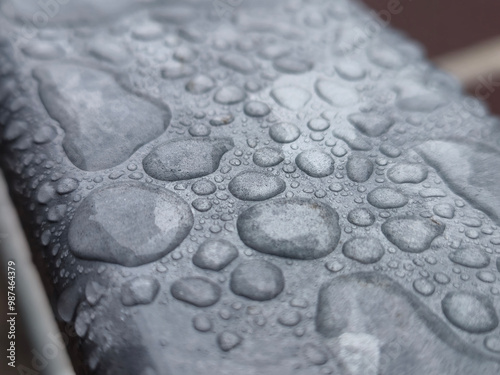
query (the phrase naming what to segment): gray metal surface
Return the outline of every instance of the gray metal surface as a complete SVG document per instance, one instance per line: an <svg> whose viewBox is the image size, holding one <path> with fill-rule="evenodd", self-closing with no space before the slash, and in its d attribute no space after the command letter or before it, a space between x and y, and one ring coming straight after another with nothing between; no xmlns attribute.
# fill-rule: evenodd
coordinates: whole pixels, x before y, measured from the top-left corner
<svg viewBox="0 0 500 375"><path fill-rule="evenodd" d="M43 18L36 2L3 6L0 89L2 136L2 163L41 269L54 290L58 318L75 325L89 374L221 374L498 374L500 370L499 292L500 250L500 126L479 102L462 94L458 83L426 62L420 47L384 27L355 2L337 1L158 3L127 1L55 3L41 30L30 33L29 23Z"/></svg>

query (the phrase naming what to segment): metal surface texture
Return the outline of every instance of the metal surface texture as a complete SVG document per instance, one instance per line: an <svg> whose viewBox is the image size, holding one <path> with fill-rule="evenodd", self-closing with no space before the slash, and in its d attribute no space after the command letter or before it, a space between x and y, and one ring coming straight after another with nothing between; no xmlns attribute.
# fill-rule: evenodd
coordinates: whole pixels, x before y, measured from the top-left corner
<svg viewBox="0 0 500 375"><path fill-rule="evenodd" d="M362 5L351 1L210 1L206 2L100 1L47 1L47 9L33 0L20 3L0 2L0 85L1 163L39 268L51 292L57 318L75 326L79 351L86 368L82 373L109 375L337 374L356 375L395 374L500 374L500 255L500 126L479 101L464 95L458 82L428 63L420 47L376 20Z"/></svg>

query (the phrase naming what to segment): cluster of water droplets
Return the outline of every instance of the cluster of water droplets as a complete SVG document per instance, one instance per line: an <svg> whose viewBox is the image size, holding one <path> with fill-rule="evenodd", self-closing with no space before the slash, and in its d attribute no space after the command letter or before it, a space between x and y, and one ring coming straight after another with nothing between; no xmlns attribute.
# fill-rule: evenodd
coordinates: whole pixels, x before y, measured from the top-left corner
<svg viewBox="0 0 500 375"><path fill-rule="evenodd" d="M45 256L53 263L52 280L61 291L57 312L63 320L75 322L77 335L100 344L99 319L118 300L120 316L127 317L142 306L181 304L197 333L210 334L222 353L243 347L259 329L285 336L290 329L300 344L305 364L329 369L330 356L317 341L349 333L342 324L333 328L321 323L339 307L329 306L338 295L327 286L338 278L354 289L348 277L364 271L388 276L390 281L369 281L374 285L402 285L414 305L434 306L423 315L430 320L437 315L467 341L471 334L486 334L483 347L491 353L500 354L498 323L500 242L497 226L500 210L498 188L477 181L491 182L480 160L500 160L494 146L482 147L480 135L468 144L453 140L465 136L446 111L450 83L436 73L421 84L423 72L411 67L403 69L409 58L417 59L420 51L372 44L351 56L322 60L324 44L305 46L299 30L269 24L263 25L242 16L226 26L239 36L231 40L211 31L209 19L196 15L195 9L183 6L142 12L116 21L112 27L64 29L61 33L41 32L20 49L33 76L15 75L5 63L1 87L3 140L12 155L4 158L7 169L17 175L13 189L27 200ZM348 16L333 6L326 13L304 12L302 21L314 40L323 41L335 33L337 47L352 40L343 26ZM352 364L342 348L358 341L345 335L339 354L348 368ZM393 85L399 74L409 76L407 85ZM481 121L480 114L473 114L470 127ZM4 96L13 90L22 90L18 95Z"/></svg>

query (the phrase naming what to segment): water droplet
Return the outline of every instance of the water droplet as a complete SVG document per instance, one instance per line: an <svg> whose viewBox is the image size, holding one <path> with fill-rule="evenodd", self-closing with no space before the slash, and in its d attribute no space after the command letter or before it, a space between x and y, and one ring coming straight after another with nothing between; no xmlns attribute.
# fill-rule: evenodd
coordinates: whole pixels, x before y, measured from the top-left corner
<svg viewBox="0 0 500 375"><path fill-rule="evenodd" d="M109 186L92 192L77 209L69 227L68 240L70 249L76 256L85 259L116 263L127 266L137 266L157 260L177 247L188 234L193 224L193 217L190 209L186 202L173 193L165 189L149 185L143 185L133 182L129 182ZM97 244L106 244L104 247Z"/></svg>
<svg viewBox="0 0 500 375"><path fill-rule="evenodd" d="M406 58L398 51L391 47L384 45L380 43L375 43L368 49L367 54L370 60L377 65L383 68L392 69L397 69L402 67L406 62Z"/></svg>
<svg viewBox="0 0 500 375"><path fill-rule="evenodd" d="M104 294L105 292L105 287L100 284L96 281L90 280L92 281L87 282L85 289L85 296L87 301L91 306L95 306L99 301Z"/></svg>
<svg viewBox="0 0 500 375"><path fill-rule="evenodd" d="M381 144L379 149L384 155L388 157L395 158L399 157L401 154L401 150L394 146L388 143L384 143L382 144Z"/></svg>
<svg viewBox="0 0 500 375"><path fill-rule="evenodd" d="M246 95L244 91L238 87L233 85L228 85L230 86L225 86L221 88L215 93L214 98L215 101L220 104L229 105L237 104L245 99Z"/></svg>
<svg viewBox="0 0 500 375"><path fill-rule="evenodd" d="M439 272L434 275L434 280L438 283L444 285L448 284L450 282L450 278L446 275L443 273Z"/></svg>
<svg viewBox="0 0 500 375"><path fill-rule="evenodd" d="M220 64L226 67L236 71L243 74L250 74L255 71L255 67L252 61L246 57L239 54L226 54L221 56L219 60Z"/></svg>
<svg viewBox="0 0 500 375"><path fill-rule="evenodd" d="M483 268L488 266L490 262L490 257L477 248L469 248L459 249L449 254L449 259L453 262L460 265L472 268Z"/></svg>
<svg viewBox="0 0 500 375"><path fill-rule="evenodd" d="M200 332L206 332L211 331L213 326L211 320L204 314L197 314L193 319L193 324L194 328Z"/></svg>
<svg viewBox="0 0 500 375"><path fill-rule="evenodd" d="M420 164L410 163L406 164L398 164L388 170L387 175L392 182L400 184L405 183L410 183L414 184L422 182L427 178L428 172L427 168Z"/></svg>
<svg viewBox="0 0 500 375"><path fill-rule="evenodd" d="M390 188L381 187L373 189L368 195L367 199L370 204L375 207L383 209L398 208L405 206L408 202L408 198L397 190Z"/></svg>
<svg viewBox="0 0 500 375"><path fill-rule="evenodd" d="M484 343L485 347L489 350L496 353L500 353L500 339L499 337L489 336L485 338Z"/></svg>
<svg viewBox="0 0 500 375"><path fill-rule="evenodd" d="M195 194L203 196L213 194L216 190L216 185L212 182L206 179L201 179L196 182L192 185L192 189Z"/></svg>
<svg viewBox="0 0 500 375"><path fill-rule="evenodd" d="M370 142L359 135L360 134L353 129L337 128L333 128L333 135L342 140L353 150L368 151L372 149L372 146Z"/></svg>
<svg viewBox="0 0 500 375"><path fill-rule="evenodd" d="M202 177L215 172L219 166L220 160L225 153L235 147L231 138L204 138L202 139L180 139L167 142L162 144L154 149L144 158L143 163L144 170L152 177L164 181L176 181Z"/></svg>
<svg viewBox="0 0 500 375"><path fill-rule="evenodd" d="M500 224L500 191L497 183L500 179L500 157L498 152L484 145L472 142L463 143L443 141L428 141L417 147L417 150L423 157L439 174L447 184L454 192L470 202L474 206L492 217L496 222Z"/></svg>
<svg viewBox="0 0 500 375"><path fill-rule="evenodd" d="M254 117L261 117L265 116L269 114L271 110L268 105L262 102L256 101L250 101L245 104L244 109L244 113L249 116Z"/></svg>
<svg viewBox="0 0 500 375"><path fill-rule="evenodd" d="M89 49L89 53L96 58L110 63L119 64L125 63L125 62L130 60L130 55L126 48L122 45L118 43L103 39L93 42Z"/></svg>
<svg viewBox="0 0 500 375"><path fill-rule="evenodd" d="M363 227L370 226L375 222L375 217L372 212L365 208L358 208L350 211L347 217L348 221L353 224L356 225Z"/></svg>
<svg viewBox="0 0 500 375"><path fill-rule="evenodd" d="M32 58L42 60L52 60L64 56L65 52L62 47L52 42L48 42L42 41L36 40L38 41L32 41L28 44L23 47L22 48L23 53Z"/></svg>
<svg viewBox="0 0 500 375"><path fill-rule="evenodd" d="M272 299L281 293L284 288L284 278L281 269L269 262L260 260L246 262L240 265L231 273L230 286L231 290L237 295L258 301L263 301Z"/></svg>
<svg viewBox="0 0 500 375"><path fill-rule="evenodd" d="M429 296L433 294L435 290L435 287L433 283L428 280L424 278L419 278L421 279L418 279L413 282L413 286L416 291L422 295L427 296Z"/></svg>
<svg viewBox="0 0 500 375"><path fill-rule="evenodd" d="M273 89L271 93L272 98L281 106L288 109L293 110L299 110L307 104L311 98L311 94L306 90L300 87L296 86L286 86Z"/></svg>
<svg viewBox="0 0 500 375"><path fill-rule="evenodd" d="M446 218L451 219L454 217L455 213L455 209L452 205L445 203L441 203L443 204L438 204L433 207L433 212L437 215L443 218Z"/></svg>
<svg viewBox="0 0 500 375"><path fill-rule="evenodd" d="M368 237L357 237L349 240L344 244L343 249L343 254L347 257L354 260L364 264L370 264L378 262L383 256L385 252L383 247L377 239Z"/></svg>
<svg viewBox="0 0 500 375"><path fill-rule="evenodd" d="M491 331L498 326L498 318L493 305L487 297L476 293L466 292L448 292L442 301L442 309L445 316L452 324L465 331L471 333L483 333Z"/></svg>
<svg viewBox="0 0 500 375"><path fill-rule="evenodd" d="M279 164L284 160L284 156L283 152L279 149L271 147L265 147L259 149L254 153L253 158L253 162L258 166L268 168L266 167L271 167L275 166Z"/></svg>
<svg viewBox="0 0 500 375"><path fill-rule="evenodd" d="M258 54L261 58L269 60L273 60L277 58L282 57L290 53L291 49L287 46L280 43L275 43L277 44L271 44L266 46L259 51Z"/></svg>
<svg viewBox="0 0 500 375"><path fill-rule="evenodd" d="M331 175L334 171L334 161L332 157L326 153L318 150L308 150L302 152L296 157L295 161L297 166L304 172L308 175L312 177L319 178L325 177Z"/></svg>
<svg viewBox="0 0 500 375"><path fill-rule="evenodd" d="M45 65L34 70L34 76L39 83L40 98L51 117L60 123L65 132L63 147L68 157L78 168L89 171L99 170L115 166L125 161L141 146L156 138L163 133L169 121L169 110L165 105L159 106L143 99L126 91L108 74L87 67L58 64L49 66Z"/></svg>
<svg viewBox="0 0 500 375"><path fill-rule="evenodd" d="M447 194L442 189L436 188L428 188L419 191L419 195L424 198L431 198L442 197L446 197Z"/></svg>
<svg viewBox="0 0 500 375"><path fill-rule="evenodd" d="M258 204L244 211L239 217L237 223L238 232L243 242L248 246L260 252L289 258L302 259L314 259L322 257L332 252L337 245L340 237L340 228L338 222L338 214L333 208L317 201L305 199L278 199Z"/></svg>
<svg viewBox="0 0 500 375"><path fill-rule="evenodd" d="M200 95L208 92L215 87L215 83L211 77L204 75L197 75L188 81L186 85L186 91L192 94L196 95Z"/></svg>
<svg viewBox="0 0 500 375"><path fill-rule="evenodd" d="M274 61L273 65L276 70L283 73L290 74L302 74L311 70L313 66L311 62L303 60L292 58L286 57L282 57L275 60Z"/></svg>
<svg viewBox="0 0 500 375"><path fill-rule="evenodd" d="M196 73L196 69L190 65L181 62L175 61L168 61L164 66L161 72L163 78L175 80L176 79L186 78L191 76Z"/></svg>
<svg viewBox="0 0 500 375"><path fill-rule="evenodd" d="M335 68L340 77L347 80L359 80L365 77L366 73L362 65L356 62L351 59L347 59L341 61L335 65Z"/></svg>
<svg viewBox="0 0 500 375"><path fill-rule="evenodd" d="M133 28L132 33L132 37L137 40L142 41L150 41L158 39L162 36L163 32L163 28L159 24L155 23L146 23L137 26Z"/></svg>
<svg viewBox="0 0 500 375"><path fill-rule="evenodd" d="M75 283L63 290L58 299L57 304L57 312L59 316L63 321L67 323L71 321L74 315L78 305L83 297L83 289L81 285Z"/></svg>
<svg viewBox="0 0 500 375"><path fill-rule="evenodd" d="M297 126L290 123L280 123L272 126L269 130L270 137L276 142L281 143L290 143L298 139L300 135L300 131Z"/></svg>
<svg viewBox="0 0 500 375"><path fill-rule="evenodd" d="M316 80L315 87L316 91L319 97L328 103L334 106L341 107L349 106L357 103L359 99L357 92L354 90L349 88L343 87L336 82L322 79Z"/></svg>
<svg viewBox="0 0 500 375"><path fill-rule="evenodd" d="M228 331L224 331L218 335L217 338L217 342L221 350L227 352L235 348L236 347L241 343L242 339L240 336L235 333Z"/></svg>
<svg viewBox="0 0 500 375"><path fill-rule="evenodd" d="M179 46L176 50L173 55L174 59L180 62L188 63L189 62L193 62L198 57L198 53L196 50L191 48L187 46Z"/></svg>
<svg viewBox="0 0 500 375"><path fill-rule="evenodd" d="M348 116L348 121L352 124L360 131L366 135L372 137L378 137L385 133L394 125L395 121L390 118L376 114L366 113L359 113L357 114L353 114Z"/></svg>
<svg viewBox="0 0 500 375"><path fill-rule="evenodd" d="M285 191L286 185L282 179L271 174L261 172L247 171L239 174L232 179L228 186L228 188L232 195L239 199L249 201L259 201L271 198Z"/></svg>
<svg viewBox="0 0 500 375"><path fill-rule="evenodd" d="M52 222L57 222L61 220L65 215L66 213L67 207L65 204L62 204L51 207L47 213L47 219Z"/></svg>
<svg viewBox="0 0 500 375"><path fill-rule="evenodd" d="M318 366L323 365L328 361L328 357L327 355L322 349L315 345L311 343L308 343L304 345L303 349L303 353L307 361L312 364Z"/></svg>
<svg viewBox="0 0 500 375"><path fill-rule="evenodd" d="M435 238L443 234L446 225L437 223L427 219L421 219L417 217L396 217L387 220L382 226L382 231L389 241L398 247L402 251L413 253L419 253L428 249Z"/></svg>
<svg viewBox="0 0 500 375"><path fill-rule="evenodd" d="M373 162L369 159L363 156L356 155L349 157L346 166L346 171L348 176L352 181L357 182L366 182L371 176L373 172L374 168Z"/></svg>
<svg viewBox="0 0 500 375"><path fill-rule="evenodd" d="M203 124L195 124L190 127L188 131L189 131L189 134L195 137L202 137L210 135L211 131L211 129L207 126Z"/></svg>
<svg viewBox="0 0 500 375"><path fill-rule="evenodd" d="M195 199L192 203L192 205L196 210L200 212L204 212L208 211L212 208L212 204L208 199L198 198L200 199Z"/></svg>
<svg viewBox="0 0 500 375"><path fill-rule="evenodd" d="M492 272L486 271L478 271L476 275L478 279L486 283L492 283L496 281L496 277Z"/></svg>
<svg viewBox="0 0 500 375"><path fill-rule="evenodd" d="M56 137L57 134L55 130L52 126L42 126L41 128L37 129L37 130L33 135L33 141L38 144L43 144L48 142L52 140Z"/></svg>
<svg viewBox="0 0 500 375"><path fill-rule="evenodd" d="M201 268L216 271L220 271L238 257L238 250L231 242L224 240L206 240L199 248L193 257L193 264Z"/></svg>
<svg viewBox="0 0 500 375"><path fill-rule="evenodd" d="M234 120L234 116L230 113L224 113L226 114L217 115L213 117L210 121L210 124L217 127L226 125L231 124Z"/></svg>
<svg viewBox="0 0 500 375"><path fill-rule="evenodd" d="M316 118L318 119L313 119L308 122L308 126L311 130L316 131L318 132L327 130L330 126L330 124L327 120L320 118Z"/></svg>
<svg viewBox="0 0 500 375"><path fill-rule="evenodd" d="M38 203L42 204L46 204L50 202L51 200L55 198L55 190L53 186L48 182L42 184L38 190L36 194L36 199Z"/></svg>
<svg viewBox="0 0 500 375"><path fill-rule="evenodd" d="M280 324L284 326L291 327L295 326L300 322L302 318L301 314L297 311L293 310L287 310L279 315L277 320Z"/></svg>
<svg viewBox="0 0 500 375"><path fill-rule="evenodd" d="M173 297L180 300L198 307L206 307L211 306L218 302L221 295L221 291L219 286L213 282L207 279L199 277L188 277L177 280L173 283L170 290Z"/></svg>
<svg viewBox="0 0 500 375"><path fill-rule="evenodd" d="M148 304L152 302L155 298L159 292L160 286L159 282L154 278L147 276L142 276L133 279L124 283L121 289L121 301L123 305L128 306L132 306L142 304Z"/></svg>

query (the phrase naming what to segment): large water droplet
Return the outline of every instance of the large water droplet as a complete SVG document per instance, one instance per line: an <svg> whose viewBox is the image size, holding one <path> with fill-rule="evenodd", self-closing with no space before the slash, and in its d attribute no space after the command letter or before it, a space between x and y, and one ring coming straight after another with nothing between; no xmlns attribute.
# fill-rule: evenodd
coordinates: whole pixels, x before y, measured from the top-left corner
<svg viewBox="0 0 500 375"><path fill-rule="evenodd" d="M485 145L470 142L464 143L441 141L428 141L417 147L417 149L428 163L436 170L454 192L470 202L475 206L491 216L496 222L500 224L500 184L497 183L500 179L500 154L495 150Z"/></svg>
<svg viewBox="0 0 500 375"><path fill-rule="evenodd" d="M276 124L272 126L269 130L270 137L276 142L281 143L290 143L296 140L300 135L300 131L297 126L289 123L279 123L281 124Z"/></svg>
<svg viewBox="0 0 500 375"><path fill-rule="evenodd" d="M311 62L287 57L282 57L275 60L273 64L274 67L277 71L288 74L302 74L312 69L313 65Z"/></svg>
<svg viewBox="0 0 500 375"><path fill-rule="evenodd" d="M453 262L460 265L472 268L483 268L488 266L490 262L490 257L475 247L459 249L449 254L449 259Z"/></svg>
<svg viewBox="0 0 500 375"><path fill-rule="evenodd" d="M288 109L293 110L297 110L302 108L311 98L311 94L306 90L300 87L296 86L286 86L282 87L276 88L271 91L271 95L276 102L281 106Z"/></svg>
<svg viewBox="0 0 500 375"><path fill-rule="evenodd" d="M346 171L348 176L352 181L357 182L366 182L371 176L373 172L374 168L373 162L369 159L363 156L357 155L349 157L346 166Z"/></svg>
<svg viewBox="0 0 500 375"><path fill-rule="evenodd" d="M177 247L188 234L193 224L193 217L189 206L180 197L165 189L158 187L130 182L113 185L92 192L77 209L69 227L68 238L70 249L75 255L81 258L121 264L127 266L137 266L157 260Z"/></svg>
<svg viewBox="0 0 500 375"><path fill-rule="evenodd" d="M364 227L372 225L375 221L375 217L371 211L365 208L357 208L350 211L347 217L348 221L353 224L359 226Z"/></svg>
<svg viewBox="0 0 500 375"><path fill-rule="evenodd" d="M402 251L413 253L419 253L428 249L435 238L439 236L444 232L445 228L444 224L437 223L428 219L423 219L415 217L396 217L387 220L382 226L382 231L389 241L398 247Z"/></svg>
<svg viewBox="0 0 500 375"><path fill-rule="evenodd" d="M193 192L198 195L202 195L201 196L213 194L216 190L216 185L212 182L208 180L204 179L201 179L193 184L192 187Z"/></svg>
<svg viewBox="0 0 500 375"><path fill-rule="evenodd" d="M204 138L202 139L182 139L170 141L162 144L151 151L143 160L143 166L146 173L157 179L165 181L174 181L190 179L198 177L202 177L212 173L219 167L220 160L225 153L235 147L231 138Z"/></svg>
<svg viewBox="0 0 500 375"><path fill-rule="evenodd" d="M214 98L215 102L226 105L231 105L239 103L245 99L246 95L244 91L238 87L233 85L228 85L230 86L225 86L221 88L215 93Z"/></svg>
<svg viewBox="0 0 500 375"><path fill-rule="evenodd" d="M163 133L170 119L169 110L163 105L159 106L129 93L119 86L110 75L93 69L77 66L59 64L35 68L34 75L39 83L40 98L51 117L58 121L65 132L63 147L70 160L79 168L92 171L112 167L125 161L142 145L156 138Z"/></svg>
<svg viewBox="0 0 500 375"><path fill-rule="evenodd" d="M318 150L309 150L301 152L296 158L295 161L298 167L304 172L310 176L317 178L326 177L330 175L334 172L334 161L332 157L326 153Z"/></svg>
<svg viewBox="0 0 500 375"><path fill-rule="evenodd" d="M201 268L215 271L219 271L226 267L231 262L238 257L238 250L231 242L224 240L206 240L199 248L193 257L193 264Z"/></svg>
<svg viewBox="0 0 500 375"><path fill-rule="evenodd" d="M217 343L221 350L227 352L233 349L239 345L241 343L242 339L240 336L233 332L229 331L222 331L217 337Z"/></svg>
<svg viewBox="0 0 500 375"><path fill-rule="evenodd" d="M261 172L247 171L239 174L232 179L228 186L229 191L238 199L249 201L259 201L271 198L285 191L286 185L282 179L271 174Z"/></svg>
<svg viewBox="0 0 500 375"><path fill-rule="evenodd" d="M378 262L383 256L385 251L381 244L377 239L368 237L357 237L349 240L344 244L343 249L343 254L347 257L354 260L364 264L370 264Z"/></svg>
<svg viewBox="0 0 500 375"><path fill-rule="evenodd" d="M255 67L252 61L244 56L237 54L224 54L219 60L220 64L224 66L243 74L250 74L255 71Z"/></svg>
<svg viewBox="0 0 500 375"><path fill-rule="evenodd" d="M155 298L159 291L160 287L159 282L154 278L146 276L141 276L126 282L121 289L121 302L126 306L132 306L140 304L148 304L152 302Z"/></svg>
<svg viewBox="0 0 500 375"><path fill-rule="evenodd" d="M368 202L375 207L383 209L398 208L405 206L408 202L408 198L397 190L390 188L380 187L376 188L369 193L367 197Z"/></svg>
<svg viewBox="0 0 500 375"><path fill-rule="evenodd" d="M367 54L370 60L377 65L383 68L392 69L397 69L402 67L406 62L406 58L398 51L389 46L383 45L380 43L375 43L367 50Z"/></svg>
<svg viewBox="0 0 500 375"><path fill-rule="evenodd" d="M355 90L341 86L336 82L322 79L316 80L315 87L316 91L319 97L328 103L334 106L341 107L352 105L357 103L359 99L357 92Z"/></svg>
<svg viewBox="0 0 500 375"><path fill-rule="evenodd" d="M175 281L171 287L171 295L175 298L198 307L206 307L211 306L218 302L221 295L221 291L219 286L213 282L207 279L199 277L188 277Z"/></svg>
<svg viewBox="0 0 500 375"><path fill-rule="evenodd" d="M419 278L421 279L418 279L413 282L413 286L416 291L422 295L427 296L429 296L433 294L435 290L435 288L434 284L430 281L424 278Z"/></svg>
<svg viewBox="0 0 500 375"><path fill-rule="evenodd" d="M395 183L401 184L404 183L411 183L415 184L423 181L427 178L428 172L427 168L421 164L409 163L407 164L398 164L388 170L387 175L389 179Z"/></svg>
<svg viewBox="0 0 500 375"><path fill-rule="evenodd" d="M483 333L491 331L498 326L498 318L493 305L487 297L476 293L466 292L449 292L442 301L442 309L444 314L450 322L459 328L470 333Z"/></svg>
<svg viewBox="0 0 500 375"><path fill-rule="evenodd" d="M186 85L186 91L196 95L200 95L205 93L211 90L215 87L215 83L212 78L206 75L197 75L188 81Z"/></svg>
<svg viewBox="0 0 500 375"><path fill-rule="evenodd" d="M270 147L265 147L260 149L259 149L254 153L253 157L253 161L257 166L264 167L272 167L277 165L281 163L284 159L284 155L281 150L276 148Z"/></svg>
<svg viewBox="0 0 500 375"><path fill-rule="evenodd" d="M245 114L252 117L261 117L265 116L269 114L271 110L268 105L262 102L256 101L250 101L245 104L244 109Z"/></svg>
<svg viewBox="0 0 500 375"><path fill-rule="evenodd" d="M367 135L371 137L376 137L380 136L385 133L393 126L395 122L393 119L383 116L375 114L367 113L360 113L358 114L353 114L348 116L349 122L353 124L358 130Z"/></svg>

